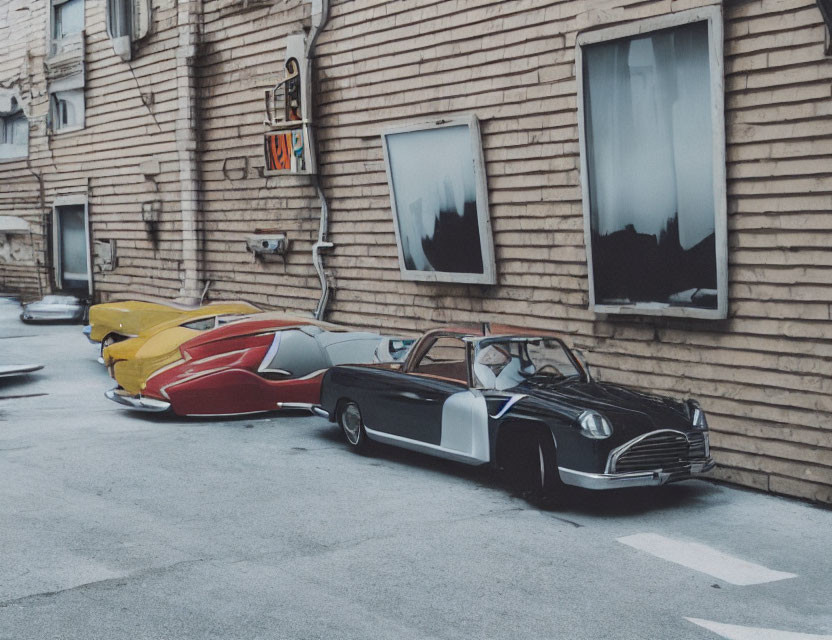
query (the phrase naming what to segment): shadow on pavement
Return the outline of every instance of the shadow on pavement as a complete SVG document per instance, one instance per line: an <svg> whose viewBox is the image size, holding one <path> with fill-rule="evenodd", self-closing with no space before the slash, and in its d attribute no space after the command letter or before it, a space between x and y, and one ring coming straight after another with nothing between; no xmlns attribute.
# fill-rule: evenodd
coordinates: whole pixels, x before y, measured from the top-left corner
<svg viewBox="0 0 832 640"><path fill-rule="evenodd" d="M713 497L721 491L720 487L703 481L684 481L663 486L599 491L567 487L558 500L548 504L530 503L530 507L554 514L567 514L594 516L631 517L647 513L715 504ZM526 496L513 490L497 471L492 470L486 465L475 467L379 443L373 443L370 453L363 458L416 467L421 469L468 480L482 487L504 492L512 497L526 500ZM326 425L312 427L322 439L348 447L338 427L332 424Z"/></svg>

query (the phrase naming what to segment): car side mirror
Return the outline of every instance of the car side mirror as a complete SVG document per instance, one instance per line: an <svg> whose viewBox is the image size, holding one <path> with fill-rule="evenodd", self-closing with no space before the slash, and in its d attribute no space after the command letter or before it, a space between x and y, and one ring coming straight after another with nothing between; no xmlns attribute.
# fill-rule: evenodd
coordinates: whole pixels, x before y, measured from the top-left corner
<svg viewBox="0 0 832 640"><path fill-rule="evenodd" d="M584 353L578 349L574 349L573 353L581 366L584 370L586 374L588 382L592 380L592 377L589 366L586 360Z"/></svg>

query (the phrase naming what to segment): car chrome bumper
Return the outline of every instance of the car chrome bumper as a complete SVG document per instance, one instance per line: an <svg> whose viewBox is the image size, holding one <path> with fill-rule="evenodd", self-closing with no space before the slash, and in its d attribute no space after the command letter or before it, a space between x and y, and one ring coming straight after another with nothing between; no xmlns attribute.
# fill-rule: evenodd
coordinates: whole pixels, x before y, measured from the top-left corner
<svg viewBox="0 0 832 640"><path fill-rule="evenodd" d="M168 410L171 406L169 402L141 396L136 396L124 395L117 389L112 389L105 392L105 396L109 399L113 401L136 410L151 412L163 412Z"/></svg>
<svg viewBox="0 0 832 640"><path fill-rule="evenodd" d="M318 405L307 403L278 402L276 407L280 410L302 410L311 412L313 414L330 419L329 413L327 412Z"/></svg>
<svg viewBox="0 0 832 640"><path fill-rule="evenodd" d="M307 411L314 414L321 415L318 411L318 406L311 403L283 402L277 402L277 409L282 410L286 410Z"/></svg>
<svg viewBox="0 0 832 640"><path fill-rule="evenodd" d="M316 415L324 418L331 421L333 420L332 416L324 409L320 405L316 405L312 407L312 412Z"/></svg>
<svg viewBox="0 0 832 640"><path fill-rule="evenodd" d="M672 482L694 478L711 470L716 465L712 458L691 461L689 470L670 472L661 470L606 474L602 473L590 473L559 467L559 473L562 481L566 484L589 489L599 490L646 486L657 486Z"/></svg>

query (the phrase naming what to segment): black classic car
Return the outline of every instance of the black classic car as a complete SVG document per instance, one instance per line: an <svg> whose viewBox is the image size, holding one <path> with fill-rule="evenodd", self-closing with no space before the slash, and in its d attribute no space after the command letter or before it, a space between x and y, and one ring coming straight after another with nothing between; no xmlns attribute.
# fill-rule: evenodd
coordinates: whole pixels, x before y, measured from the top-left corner
<svg viewBox="0 0 832 640"><path fill-rule="evenodd" d="M319 413L339 424L349 445L360 451L372 440L474 465L489 464L507 471L532 498L555 497L564 484L596 489L657 485L690 478L711 469L707 421L701 408L695 400L679 401L593 380L586 365L559 338L548 335L494 335L455 329L441 329L428 332L415 344L404 364L333 366L323 378Z"/></svg>

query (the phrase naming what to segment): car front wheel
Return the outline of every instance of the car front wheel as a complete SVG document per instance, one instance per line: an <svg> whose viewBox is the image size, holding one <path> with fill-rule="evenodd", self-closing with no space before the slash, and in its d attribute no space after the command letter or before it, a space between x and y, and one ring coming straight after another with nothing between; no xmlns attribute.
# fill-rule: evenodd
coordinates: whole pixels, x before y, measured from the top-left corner
<svg viewBox="0 0 832 640"><path fill-rule="evenodd" d="M557 457L555 447L551 437L538 432L529 441L528 461L530 472L529 492L528 496L531 502L543 505L556 504L563 496L564 486L560 478L557 463Z"/></svg>
<svg viewBox="0 0 832 640"><path fill-rule="evenodd" d="M508 430L500 443L500 452L501 466L510 487L532 504L539 507L556 506L563 494L563 486L557 466L557 454L552 436L543 429L523 427Z"/></svg>
<svg viewBox="0 0 832 640"><path fill-rule="evenodd" d="M341 404L338 415L338 422L348 443L355 451L360 452L366 451L368 441L361 414L359 407L355 402L347 401Z"/></svg>

